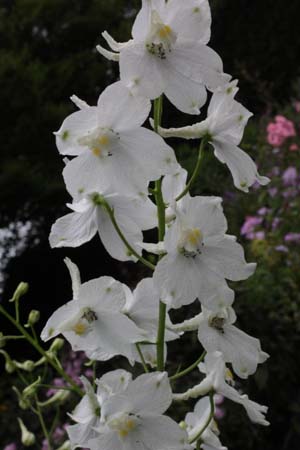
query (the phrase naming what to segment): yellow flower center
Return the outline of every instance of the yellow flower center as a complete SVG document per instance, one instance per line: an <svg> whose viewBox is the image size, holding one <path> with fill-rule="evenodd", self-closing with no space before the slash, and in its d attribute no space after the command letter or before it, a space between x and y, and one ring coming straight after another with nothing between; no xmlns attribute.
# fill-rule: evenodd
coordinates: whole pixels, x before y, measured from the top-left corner
<svg viewBox="0 0 300 450"><path fill-rule="evenodd" d="M82 336L86 333L87 329L88 328L86 324L81 321L79 321L72 327L72 331L74 331L77 335Z"/></svg>
<svg viewBox="0 0 300 450"><path fill-rule="evenodd" d="M165 39L172 35L172 30L170 26L166 25L163 25L158 32L158 36L162 39Z"/></svg>
<svg viewBox="0 0 300 450"><path fill-rule="evenodd" d="M113 430L117 432L119 437L122 439L127 437L129 433L135 429L137 425L137 422L134 417L126 413L125 414L121 414L119 417L115 418L108 423L108 426Z"/></svg>
<svg viewBox="0 0 300 450"><path fill-rule="evenodd" d="M188 231L187 234L186 238L190 245L195 246L195 247L199 245L199 243L201 243L203 239L203 235L200 229L196 228Z"/></svg>
<svg viewBox="0 0 300 450"><path fill-rule="evenodd" d="M129 433L129 432L133 430L136 426L135 422L130 418L126 420L122 426L123 427L119 429L118 433L121 438L122 438L126 437Z"/></svg>

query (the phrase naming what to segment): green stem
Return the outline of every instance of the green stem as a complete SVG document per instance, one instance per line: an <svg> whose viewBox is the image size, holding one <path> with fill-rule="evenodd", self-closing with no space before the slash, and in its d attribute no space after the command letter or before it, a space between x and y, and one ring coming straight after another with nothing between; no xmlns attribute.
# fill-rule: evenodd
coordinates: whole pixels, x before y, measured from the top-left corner
<svg viewBox="0 0 300 450"><path fill-rule="evenodd" d="M48 450L52 450L51 441L50 436L47 429L43 416L38 400L37 395L35 395L36 411L36 413L39 419L41 426L43 432L47 442L48 446Z"/></svg>
<svg viewBox="0 0 300 450"><path fill-rule="evenodd" d="M113 209L111 208L107 202L103 199L102 202L103 207L104 207L107 212L116 231L122 241L130 253L146 266L152 270L154 270L155 266L146 259L137 253L129 243L123 234L115 218Z"/></svg>
<svg viewBox="0 0 300 450"><path fill-rule="evenodd" d="M176 198L176 201L178 201L184 197L190 190L192 186L198 177L204 159L205 151L205 146L207 142L207 139L203 138L200 145L198 155L197 162L193 173L190 179L182 193Z"/></svg>
<svg viewBox="0 0 300 450"><path fill-rule="evenodd" d="M189 443L191 444L199 440L199 439L203 433L210 424L212 419L213 419L214 415L215 406L214 405L214 393L212 390L209 395L210 401L210 408L211 408L209 416L206 422L202 428L197 434Z"/></svg>
<svg viewBox="0 0 300 450"><path fill-rule="evenodd" d="M137 343L135 344L143 366L145 373L149 373L149 368L148 370L147 364L146 362L139 343Z"/></svg>
<svg viewBox="0 0 300 450"><path fill-rule="evenodd" d="M0 312L19 330L21 334L23 334L26 339L42 356L44 356L49 363L57 372L57 373L69 383L77 394L83 397L83 392L68 374L58 365L54 361L40 345L39 343L35 341L33 337L23 328L21 324L16 321L0 304Z"/></svg>
<svg viewBox="0 0 300 450"><path fill-rule="evenodd" d="M170 377L170 380L173 381L186 375L196 368L199 364L201 362L202 362L206 354L205 350L200 357L191 365L185 369L181 371Z"/></svg>
<svg viewBox="0 0 300 450"><path fill-rule="evenodd" d="M163 302L160 301L159 308L158 330L157 337L157 371L164 371L164 350L165 334L166 312L167 311L166 306ZM165 204L163 199L162 190L162 179L155 182L155 198L157 207L158 219L158 241L160 242L164 240L166 224L165 213ZM161 121L163 106L163 98L162 96L154 101L154 130L157 134L160 124L161 126Z"/></svg>

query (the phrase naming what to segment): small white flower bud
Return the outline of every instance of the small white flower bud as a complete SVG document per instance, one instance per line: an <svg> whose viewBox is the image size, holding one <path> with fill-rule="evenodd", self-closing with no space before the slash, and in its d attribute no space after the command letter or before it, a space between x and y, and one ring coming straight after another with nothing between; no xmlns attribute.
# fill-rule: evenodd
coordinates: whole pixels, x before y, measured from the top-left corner
<svg viewBox="0 0 300 450"><path fill-rule="evenodd" d="M29 288L29 284L24 282L20 282L17 288L14 293L12 299L11 297L10 302L20 301L18 300L27 293Z"/></svg>
<svg viewBox="0 0 300 450"><path fill-rule="evenodd" d="M36 441L35 435L27 429L23 422L19 417L18 419L19 424L21 431L21 441L24 446L28 447L34 444Z"/></svg>
<svg viewBox="0 0 300 450"><path fill-rule="evenodd" d="M187 428L187 425L185 421L181 421L179 424L179 427L184 430L188 429Z"/></svg>
<svg viewBox="0 0 300 450"><path fill-rule="evenodd" d="M31 404L29 400L28 402L28 399L24 398L23 394L21 393L20 392L16 386L11 387L16 394L18 398L18 402L19 406L22 410L26 410L30 408Z"/></svg>

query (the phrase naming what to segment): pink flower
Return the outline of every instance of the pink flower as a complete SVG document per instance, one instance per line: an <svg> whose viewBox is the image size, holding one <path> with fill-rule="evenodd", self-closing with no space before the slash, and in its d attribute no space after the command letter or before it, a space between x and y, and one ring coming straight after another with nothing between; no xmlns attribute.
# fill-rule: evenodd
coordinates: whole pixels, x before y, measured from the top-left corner
<svg viewBox="0 0 300 450"><path fill-rule="evenodd" d="M300 101L296 101L294 105L296 112L298 112L299 114L300 110Z"/></svg>
<svg viewBox="0 0 300 450"><path fill-rule="evenodd" d="M292 167L288 167L284 172L282 176L282 179L285 186L295 185L298 175L296 168L291 166Z"/></svg>
<svg viewBox="0 0 300 450"><path fill-rule="evenodd" d="M293 144L291 144L289 148L290 151L295 151L299 150L299 146L295 143Z"/></svg>
<svg viewBox="0 0 300 450"><path fill-rule="evenodd" d="M275 122L268 124L267 129L267 134L268 132L267 139L269 144L275 147L280 147L284 143L287 138L295 136L296 134L294 123L281 115L277 115L275 118Z"/></svg>
<svg viewBox="0 0 300 450"><path fill-rule="evenodd" d="M287 234L286 234L284 238L284 241L287 242L291 242L300 243L300 233L295 233L291 232Z"/></svg>
<svg viewBox="0 0 300 450"><path fill-rule="evenodd" d="M262 217L252 216L246 216L245 222L244 223L241 229L241 234L246 236L249 239L253 239L252 234L254 231L256 226L260 225L262 222Z"/></svg>
<svg viewBox="0 0 300 450"><path fill-rule="evenodd" d="M6 445L4 448L4 450L17 450L17 447L15 443L13 443Z"/></svg>

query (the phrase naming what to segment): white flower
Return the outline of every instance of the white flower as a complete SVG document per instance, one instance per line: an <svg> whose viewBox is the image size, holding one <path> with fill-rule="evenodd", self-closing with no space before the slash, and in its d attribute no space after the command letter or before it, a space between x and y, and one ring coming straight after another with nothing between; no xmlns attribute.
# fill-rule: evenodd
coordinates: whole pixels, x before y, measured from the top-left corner
<svg viewBox="0 0 300 450"><path fill-rule="evenodd" d="M219 88L213 95L208 110L208 116L206 120L187 127L166 129L160 128L159 133L164 137L181 137L187 139L197 139L205 137L211 143L214 148L216 158L227 165L233 177L234 183L237 188L248 193L250 186L257 182L262 185L266 184L270 181L267 177L259 176L255 162L242 150L238 146L241 142L244 130L248 120L253 115L233 98L238 90L236 80L225 86Z"/></svg>
<svg viewBox="0 0 300 450"><path fill-rule="evenodd" d="M97 107L86 107L70 115L64 122L56 135L57 146L61 154L75 156L77 157L66 163L63 173L67 188L70 194L77 200L82 198L83 194L96 191L101 191L121 192L125 195L146 191L150 180L155 180L168 173L173 173L179 168L173 151L156 133L141 127L148 115L151 107L150 102L144 98L135 96L120 81L108 87L100 96Z"/></svg>
<svg viewBox="0 0 300 450"><path fill-rule="evenodd" d="M76 424L67 427L67 432L73 449L79 446L82 447L86 445L89 440L97 436L95 429L101 427L100 419L102 403L110 396L121 392L125 390L131 380L131 374L124 370L115 370L115 371L107 373L99 379L95 380L97 387L96 393L89 381L84 377L81 378L85 392L85 394L78 405L76 407L72 414L68 414Z"/></svg>
<svg viewBox="0 0 300 450"><path fill-rule="evenodd" d="M103 402L101 410L101 419L102 425L98 431L99 433L97 437L89 441L88 446L91 450L98 450L102 448L106 450L131 450L135 449L144 450L160 450L163 448L173 450L181 450L184 448L190 448L187 444L187 433L179 427L177 423L163 414L170 405L172 401L172 394L168 378L167 373L156 372L149 374L141 375L133 381L129 383L127 389L120 394L113 395Z"/></svg>
<svg viewBox="0 0 300 450"><path fill-rule="evenodd" d="M199 435L199 434L204 428L208 421L211 411L210 402L209 397L204 397L197 402L194 409L193 413L188 413L185 418L186 430L189 437L189 441L191 441ZM227 448L222 445L218 437L219 433L217 424L212 417L210 423L201 434L201 448L204 450L227 450ZM192 445L196 448L196 441Z"/></svg>
<svg viewBox="0 0 300 450"><path fill-rule="evenodd" d="M212 312L204 308L202 313L199 318L198 334L198 338L205 350L209 353L216 351L222 352L224 361L232 364L233 369L238 376L242 378L246 378L257 370L257 365L266 361L269 355L261 350L260 340L248 335L233 325L236 320L236 316L234 310L230 307L225 307L216 312Z"/></svg>
<svg viewBox="0 0 300 450"><path fill-rule="evenodd" d="M121 81L139 94L151 99L158 98L163 92L173 104L180 110L189 114L199 114L201 106L205 103L207 96L205 87L213 90L227 81L231 78L223 73L223 65L219 56L210 48L205 45L210 38L211 15L208 0L194 0L186 2L179 0L173 0L166 2L162 0L142 0L142 8L137 17L133 26L132 33L133 39L124 44L120 44L115 41L105 32L103 36L112 50L119 53L119 58L97 46L99 52L110 59L119 60Z"/></svg>
<svg viewBox="0 0 300 450"><path fill-rule="evenodd" d="M149 199L146 194L142 194L133 196L127 196L115 194L111 195L100 194L95 192L85 196L81 201L67 205L74 211L57 220L52 227L50 235L50 243L51 247L77 247L91 240L98 231L101 240L105 248L112 257L121 261L134 260L136 259L128 254L128 250L118 235L107 212L101 203L103 199L107 202L110 207L114 212L114 216L119 227L130 245L134 248L138 242L143 240L142 230L150 229L156 226L157 222L157 218L156 207Z"/></svg>
<svg viewBox="0 0 300 450"><path fill-rule="evenodd" d="M148 341L146 345L140 344L140 345L145 361L153 367L156 365L156 349L157 329L159 313L159 295L155 288L152 278L144 278L137 286L133 293L129 288L124 286L126 289L126 304L123 311L139 328L145 330L145 336L144 341ZM167 313L166 320L165 342L177 339L180 336L176 332L171 330L171 322ZM140 358L135 348L133 348L133 353L136 354L135 360L140 361ZM167 351L166 344L164 354L166 358Z"/></svg>
<svg viewBox="0 0 300 450"><path fill-rule="evenodd" d="M110 277L102 277L83 284L79 287L78 297L64 305L54 312L48 321L42 332L41 337L45 342L59 334L63 334L65 338L69 341L75 351L85 351L88 357L95 360L107 360L116 355L122 355L128 358L130 362L134 362L134 356L132 353L132 344L144 340L144 332L137 327L128 317L121 312L125 304L125 293L123 285Z"/></svg>
<svg viewBox="0 0 300 450"><path fill-rule="evenodd" d="M225 234L227 229L227 223L221 205L221 199L214 197L198 197L190 198L186 197L182 201L175 221L166 234L164 242L167 255L160 260L154 272L154 282L160 293L162 301L174 308L191 303L198 297L201 302L208 298L217 298L220 289L225 283L224 279L236 281L248 278L255 270L256 264L246 264L242 247L237 243L234 237Z"/></svg>
<svg viewBox="0 0 300 450"><path fill-rule="evenodd" d="M250 400L246 395L242 395L229 384L233 384L233 377L231 372L226 366L221 352L215 352L206 355L204 363L199 364L199 370L207 376L197 385L182 394L173 394L173 398L178 401L181 400L186 400L190 398L196 398L213 390L217 393L233 401L242 405L245 409L251 421L265 426L269 425L265 418L268 408Z"/></svg>

